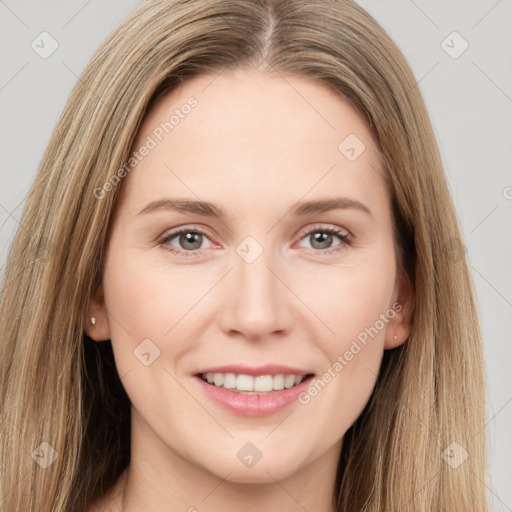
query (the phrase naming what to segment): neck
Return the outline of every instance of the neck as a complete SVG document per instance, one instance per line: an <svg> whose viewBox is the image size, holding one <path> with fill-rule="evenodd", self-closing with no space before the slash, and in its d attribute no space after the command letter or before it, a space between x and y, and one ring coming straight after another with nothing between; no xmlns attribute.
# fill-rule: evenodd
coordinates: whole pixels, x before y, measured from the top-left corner
<svg viewBox="0 0 512 512"><path fill-rule="evenodd" d="M341 448L341 440L314 461L306 462L292 473L287 470L283 461L287 462L282 445L280 454L263 448L263 441L259 445L263 450L263 457L247 471L236 457L224 468L222 460L211 469L196 463L189 457L184 457L163 443L149 428L137 433L132 426L132 453L130 465L123 476L121 507L122 512L142 511L147 512L159 512L172 509L190 512L201 512L206 507L211 512L237 512L241 509L247 512L259 512L263 510L278 510L282 512L333 512L332 499L337 465ZM223 453L233 451L222 449Z"/></svg>

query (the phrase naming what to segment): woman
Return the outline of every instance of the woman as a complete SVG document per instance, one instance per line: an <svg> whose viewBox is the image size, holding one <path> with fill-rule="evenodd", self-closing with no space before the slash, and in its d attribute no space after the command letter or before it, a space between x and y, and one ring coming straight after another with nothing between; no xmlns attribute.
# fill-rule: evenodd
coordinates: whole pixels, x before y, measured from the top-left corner
<svg viewBox="0 0 512 512"><path fill-rule="evenodd" d="M45 153L9 254L1 300L1 510L219 510L400 511L485 511L485 454L482 347L468 266L460 247L460 231L426 109L407 62L385 32L363 9L348 1L172 1L144 2L104 41L74 88Z"/></svg>

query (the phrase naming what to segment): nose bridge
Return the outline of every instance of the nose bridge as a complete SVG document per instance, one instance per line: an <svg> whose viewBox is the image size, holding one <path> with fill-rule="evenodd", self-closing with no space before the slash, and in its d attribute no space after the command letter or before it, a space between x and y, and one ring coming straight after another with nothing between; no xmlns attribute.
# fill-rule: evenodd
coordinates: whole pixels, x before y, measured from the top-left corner
<svg viewBox="0 0 512 512"><path fill-rule="evenodd" d="M261 338L274 332L288 330L290 316L289 312L288 297L284 286L274 273L279 266L273 257L271 249L264 250L261 244L251 237L247 237L236 249L236 254L233 254L233 269L231 273L230 287L226 296L223 317L223 328L227 331L237 331L250 338Z"/></svg>

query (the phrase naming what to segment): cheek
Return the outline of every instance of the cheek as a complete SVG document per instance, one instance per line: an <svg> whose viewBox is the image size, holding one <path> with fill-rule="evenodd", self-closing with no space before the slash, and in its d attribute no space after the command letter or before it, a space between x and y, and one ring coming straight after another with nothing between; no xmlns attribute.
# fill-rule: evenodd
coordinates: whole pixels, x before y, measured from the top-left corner
<svg viewBox="0 0 512 512"><path fill-rule="evenodd" d="M355 265L321 269L317 271L314 280L308 283L308 303L325 325L329 329L324 329L324 333L321 338L325 341L326 351L336 355L349 346L351 341L359 336L364 340L364 332L376 324L380 335L373 336L382 340L387 322L382 323L381 318L389 309L394 291L395 275L394 257L392 253L389 257L382 257L370 264Z"/></svg>
<svg viewBox="0 0 512 512"><path fill-rule="evenodd" d="M133 363L133 351L145 340L150 339L160 351L162 355L173 358L179 356L190 344L192 324L196 324L198 312L204 313L204 307L209 301L202 303L201 298L206 295L219 278L214 269L204 269L195 272L192 265L172 266L167 264L164 250L161 255L158 248L146 254L136 250L118 250L114 247L106 259L104 277L105 302L108 312L112 344L120 366L129 368ZM155 361L159 367L164 358Z"/></svg>
<svg viewBox="0 0 512 512"><path fill-rule="evenodd" d="M106 258L104 278L105 303L108 313L111 339L116 367L132 403L145 417L150 418L158 411L162 410L162 394L169 398L169 408L178 413L184 405L183 390L169 374L176 375L175 364L193 344L190 340L194 338L187 330L191 318L186 314L206 291L202 292L206 280L197 278L191 281L191 273L176 269L172 272L153 257L133 250L116 250Z"/></svg>
<svg viewBox="0 0 512 512"><path fill-rule="evenodd" d="M390 306L394 292L395 274L394 253L391 246L388 251L381 251L379 258L365 264L337 268L335 272L331 269L323 275L317 274L311 303L318 315L329 329L319 328L311 335L315 336L317 348L321 351L325 364L321 373L300 399L301 403L310 407L312 416L322 417L322 411L330 411L330 418L337 427L338 432L345 432L360 415L370 396L376 381L384 349L384 341L389 322L395 317L395 310Z"/></svg>

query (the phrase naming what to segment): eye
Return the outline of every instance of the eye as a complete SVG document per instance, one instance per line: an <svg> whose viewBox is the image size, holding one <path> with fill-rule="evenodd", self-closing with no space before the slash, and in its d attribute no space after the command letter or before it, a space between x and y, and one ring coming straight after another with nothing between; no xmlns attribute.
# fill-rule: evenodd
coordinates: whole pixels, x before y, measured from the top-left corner
<svg viewBox="0 0 512 512"><path fill-rule="evenodd" d="M310 247L315 254L322 253L328 253L337 252L343 249L346 245L351 245L351 236L349 232L341 228L333 227L317 226L309 230L301 240L305 240L310 243ZM333 245L336 238L340 240L340 243Z"/></svg>
<svg viewBox="0 0 512 512"><path fill-rule="evenodd" d="M204 244L205 240L209 240L209 234L201 229L196 227L190 227L173 231L165 235L159 242L163 249L178 255L188 257L192 257L201 255L203 249L207 249ZM347 245L351 245L352 241L351 235L348 231L341 228L335 227L316 226L304 233L299 241L306 240L312 245L308 248L315 254L327 254L340 251ZM341 242L332 246L336 238Z"/></svg>
<svg viewBox="0 0 512 512"><path fill-rule="evenodd" d="M184 228L167 234L158 242L162 247L172 253L187 256L196 256L201 254L201 250L206 248L203 243L208 240L208 236L206 232L197 228ZM177 248L171 243L175 238L179 248Z"/></svg>

